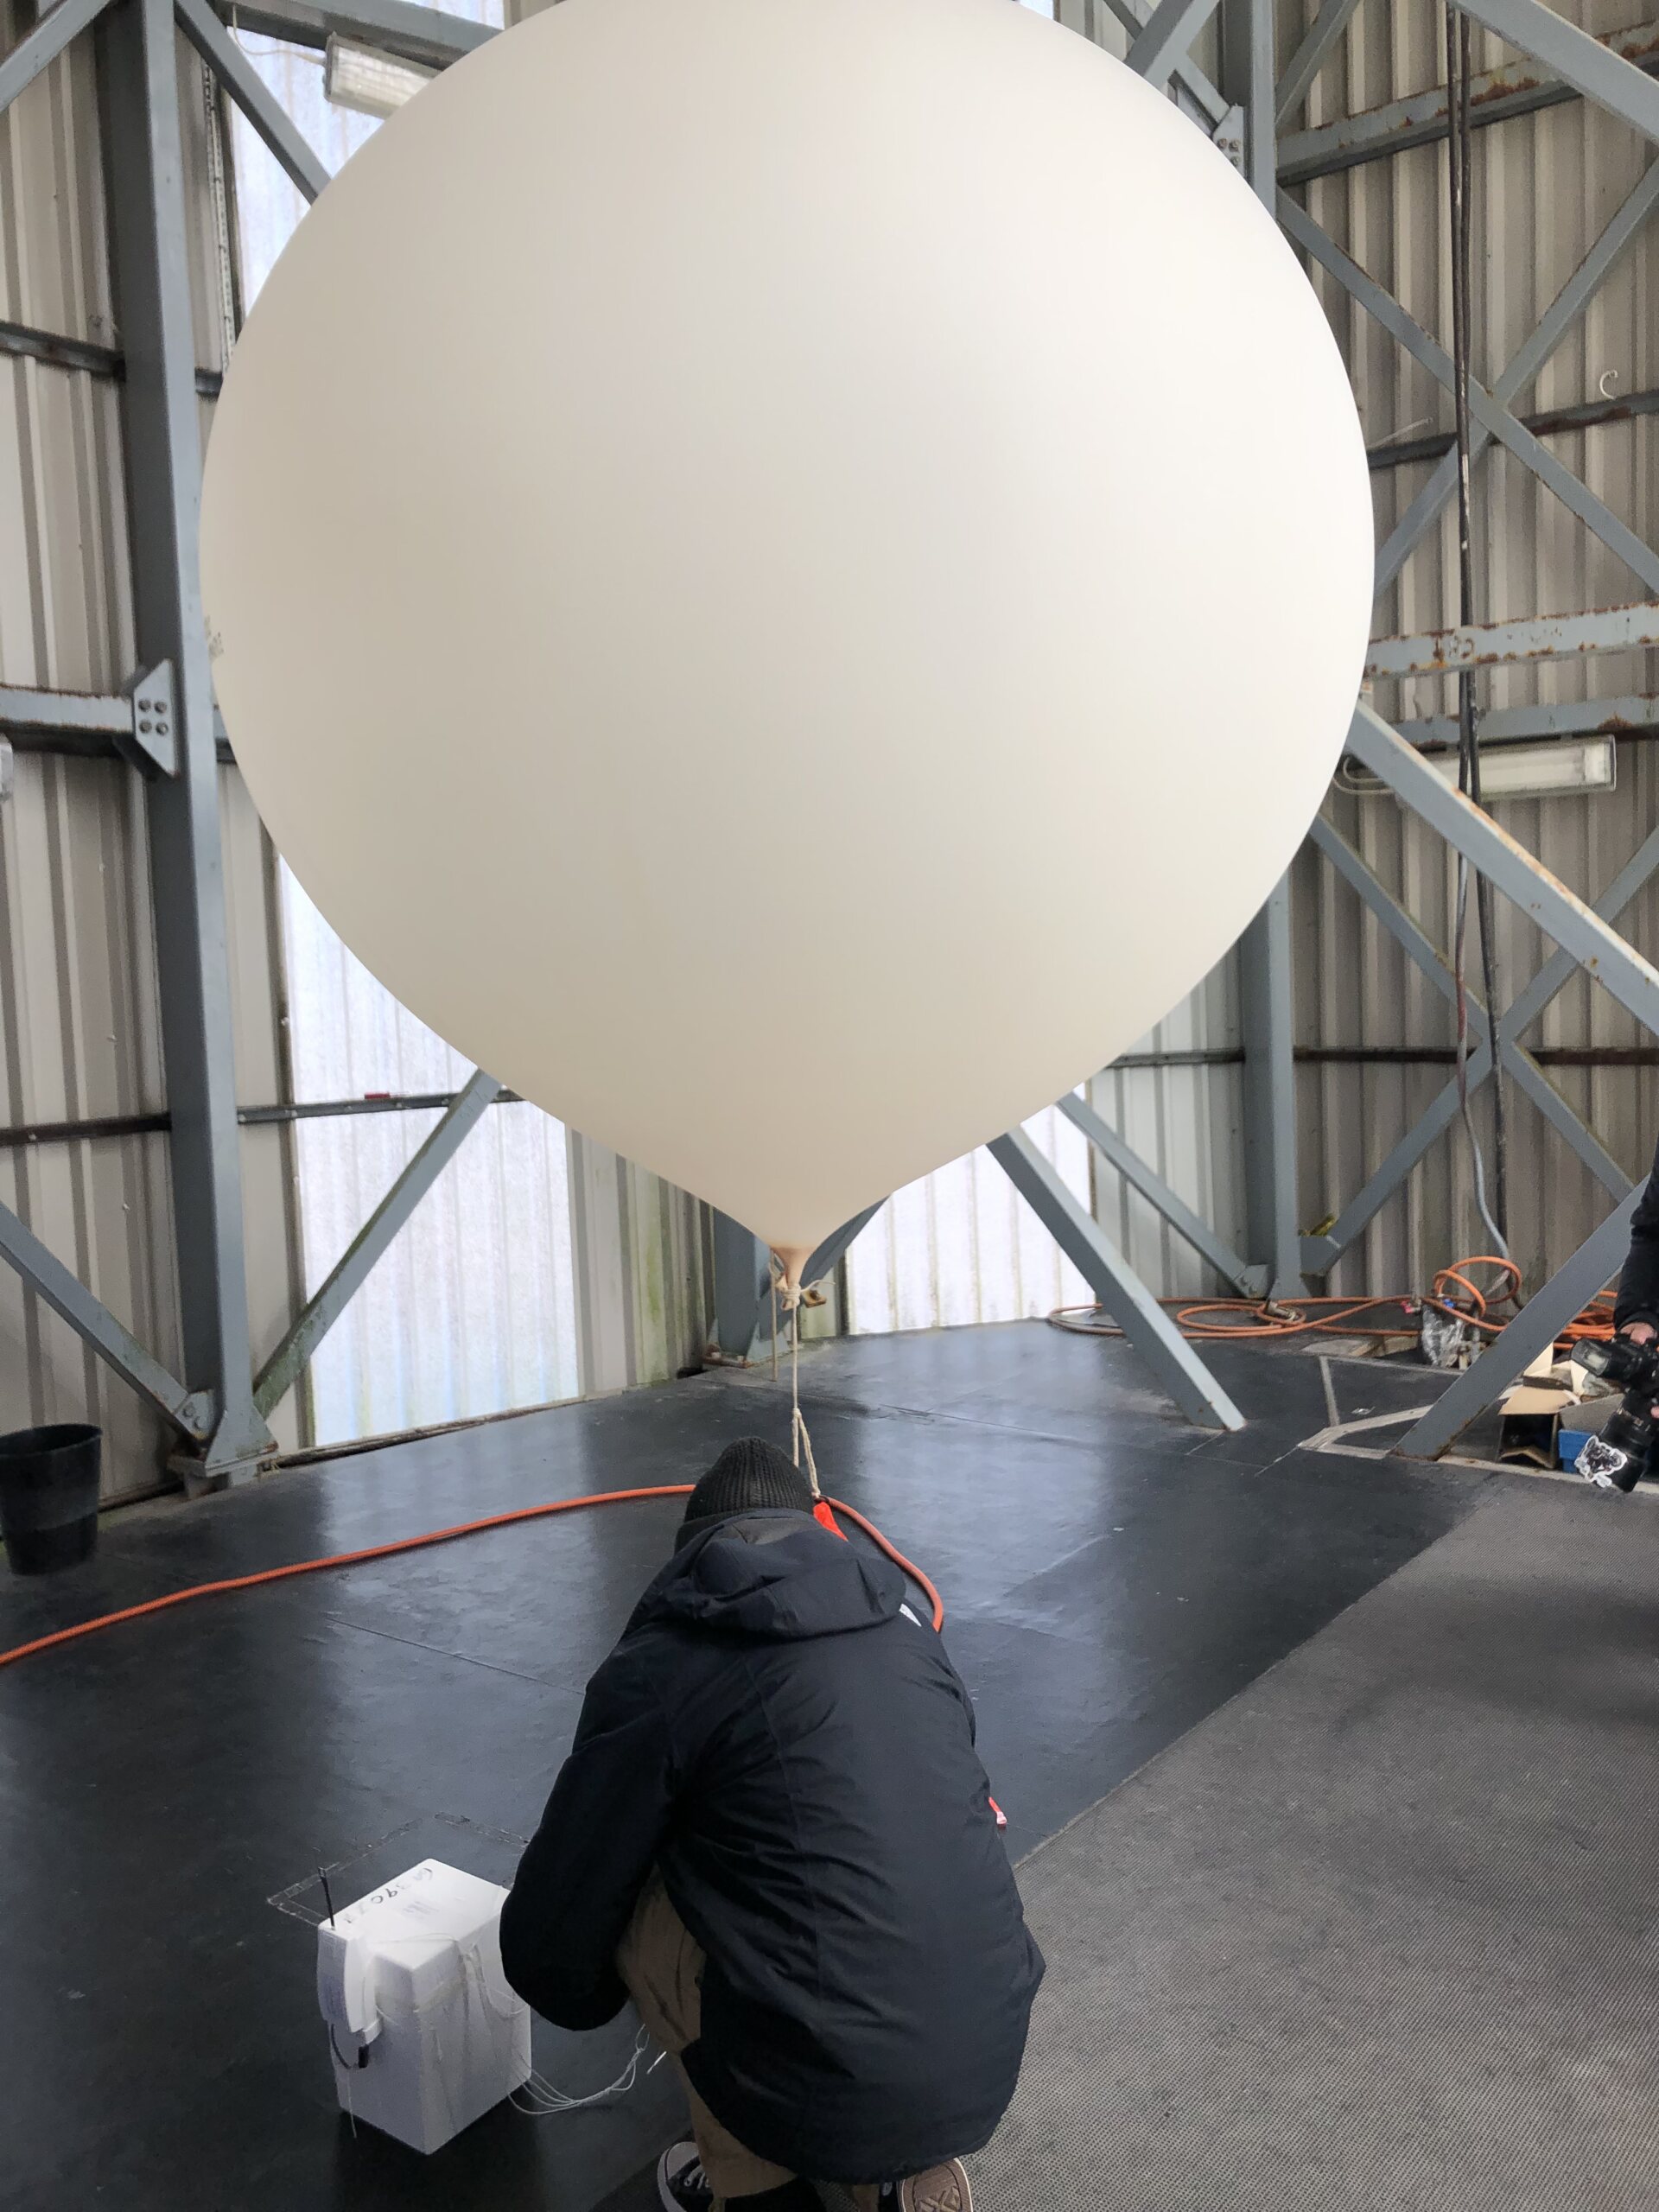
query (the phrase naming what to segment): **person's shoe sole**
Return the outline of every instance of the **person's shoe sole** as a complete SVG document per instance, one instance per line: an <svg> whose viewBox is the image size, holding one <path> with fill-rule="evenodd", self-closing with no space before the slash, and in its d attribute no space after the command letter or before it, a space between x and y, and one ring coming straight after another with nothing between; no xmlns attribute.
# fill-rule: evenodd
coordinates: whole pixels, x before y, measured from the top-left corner
<svg viewBox="0 0 1659 2212"><path fill-rule="evenodd" d="M664 2212L682 2212L683 2199L675 2194L671 2185L674 2178L697 2162L694 2145L676 2145L663 2153L658 2164L657 2177L659 2200Z"/></svg>
<svg viewBox="0 0 1659 2212"><path fill-rule="evenodd" d="M902 2183L899 2195L899 2212L973 2212L974 2199L966 2171L959 2161L953 2161Z"/></svg>

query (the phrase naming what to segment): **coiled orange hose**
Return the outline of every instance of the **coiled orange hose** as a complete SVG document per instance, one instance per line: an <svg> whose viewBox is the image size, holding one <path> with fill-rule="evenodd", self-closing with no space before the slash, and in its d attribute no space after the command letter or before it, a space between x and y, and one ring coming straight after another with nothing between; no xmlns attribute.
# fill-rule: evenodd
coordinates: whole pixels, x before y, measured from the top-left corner
<svg viewBox="0 0 1659 2212"><path fill-rule="evenodd" d="M1416 1309L1426 1305L1486 1335L1496 1335L1512 1316L1493 1319L1491 1308L1518 1305L1522 1280L1519 1268L1510 1259L1477 1254L1438 1271L1427 1296L1417 1299L1403 1294L1367 1297L1308 1296L1286 1302L1229 1299L1189 1301L1166 1298L1160 1302L1174 1309L1173 1318L1185 1334L1197 1341L1276 1339L1317 1332L1384 1338L1417 1335ZM1563 1329L1556 1341L1563 1350L1585 1338L1605 1339L1612 1335L1612 1293L1602 1292ZM1104 1310L1091 1305L1060 1308L1048 1317L1054 1325L1082 1334L1121 1335L1116 1323L1091 1319ZM1468 1271L1481 1267L1499 1269L1501 1281L1483 1290ZM1359 1317L1388 1308L1399 1315L1391 1325L1367 1325Z"/></svg>
<svg viewBox="0 0 1659 2212"><path fill-rule="evenodd" d="M595 1494L518 1509L416 1535L346 1553L298 1561L245 1575L197 1585L89 1619L0 1652L0 1668L107 1628L204 1597L243 1590L307 1573L351 1566L442 1543L487 1529L598 1505L689 1496L692 1484L679 1484ZM922 1590L931 1607L934 1630L942 1630L944 1618L943 1601L932 1581L858 1510L831 1498L830 1504L868 1536L881 1552Z"/></svg>

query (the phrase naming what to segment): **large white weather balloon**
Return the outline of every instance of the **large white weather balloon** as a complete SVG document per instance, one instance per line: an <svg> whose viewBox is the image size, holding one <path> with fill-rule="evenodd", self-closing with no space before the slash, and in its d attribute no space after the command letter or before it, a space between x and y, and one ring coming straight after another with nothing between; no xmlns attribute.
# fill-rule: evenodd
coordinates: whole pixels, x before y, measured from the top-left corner
<svg viewBox="0 0 1659 2212"><path fill-rule="evenodd" d="M205 593L221 709L257 804L301 882L369 968L458 1048L566 1120L731 1211L793 1261L863 1205L1035 1112L1134 1040L1224 953L1290 860L1338 756L1361 671L1372 584L1368 479L1349 385L1318 303L1274 224L1228 163L1171 105L1084 40L1002 0L565 0L453 67L388 124L322 196L272 273L235 353L212 435L201 524Z"/></svg>

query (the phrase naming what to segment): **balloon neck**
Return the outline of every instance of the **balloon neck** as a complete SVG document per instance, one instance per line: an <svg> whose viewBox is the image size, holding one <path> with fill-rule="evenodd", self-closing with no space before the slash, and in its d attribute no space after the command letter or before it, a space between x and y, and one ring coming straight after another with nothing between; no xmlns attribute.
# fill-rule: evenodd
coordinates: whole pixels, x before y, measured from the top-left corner
<svg viewBox="0 0 1659 2212"><path fill-rule="evenodd" d="M803 1292L802 1274L805 1263L810 1256L810 1248L772 1248L772 1256L777 1274L779 1296L786 1311L794 1309L800 1304Z"/></svg>

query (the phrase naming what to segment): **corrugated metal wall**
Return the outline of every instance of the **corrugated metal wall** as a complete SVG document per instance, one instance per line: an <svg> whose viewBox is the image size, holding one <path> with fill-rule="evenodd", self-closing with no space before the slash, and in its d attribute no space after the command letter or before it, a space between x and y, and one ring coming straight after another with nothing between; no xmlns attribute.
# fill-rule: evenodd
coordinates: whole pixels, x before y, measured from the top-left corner
<svg viewBox="0 0 1659 2212"><path fill-rule="evenodd" d="M158 1115L164 1107L142 784L119 765L20 753L13 800L0 809L0 1055L8 1133L37 1124ZM0 681L53 689L119 690L135 673L118 390L111 378L9 356L0 371ZM0 317L105 346L119 346L108 269L92 42L85 35L0 118ZM0 1197L168 1363L181 1359L166 1136L136 1134L0 1146ZM0 1269L0 1427L89 1418L105 1427L105 1491L114 1497L154 1486L168 1440L164 1427L10 1272ZM268 859L238 777L227 769L221 777L232 981L238 1020L238 1096L270 1101L278 1036ZM257 1351L269 1351L293 1312L283 1139L268 1127L244 1133L248 1276ZM211 222L207 111L200 64L181 49L180 80L197 226L199 362L221 365L219 264ZM11 0L0 13L0 37L8 47L30 25L35 11Z"/></svg>
<svg viewBox="0 0 1659 2212"><path fill-rule="evenodd" d="M1059 1305L1085 1303L1090 1295L1075 1268L1065 1260L987 1151L980 1149L895 1192L854 1243L847 1256L848 1325L855 1334L1001 1321L1044 1315ZM1089 1146L1073 1125L1052 1107L1026 1124L1028 1133L1084 1205L1090 1201Z"/></svg>

